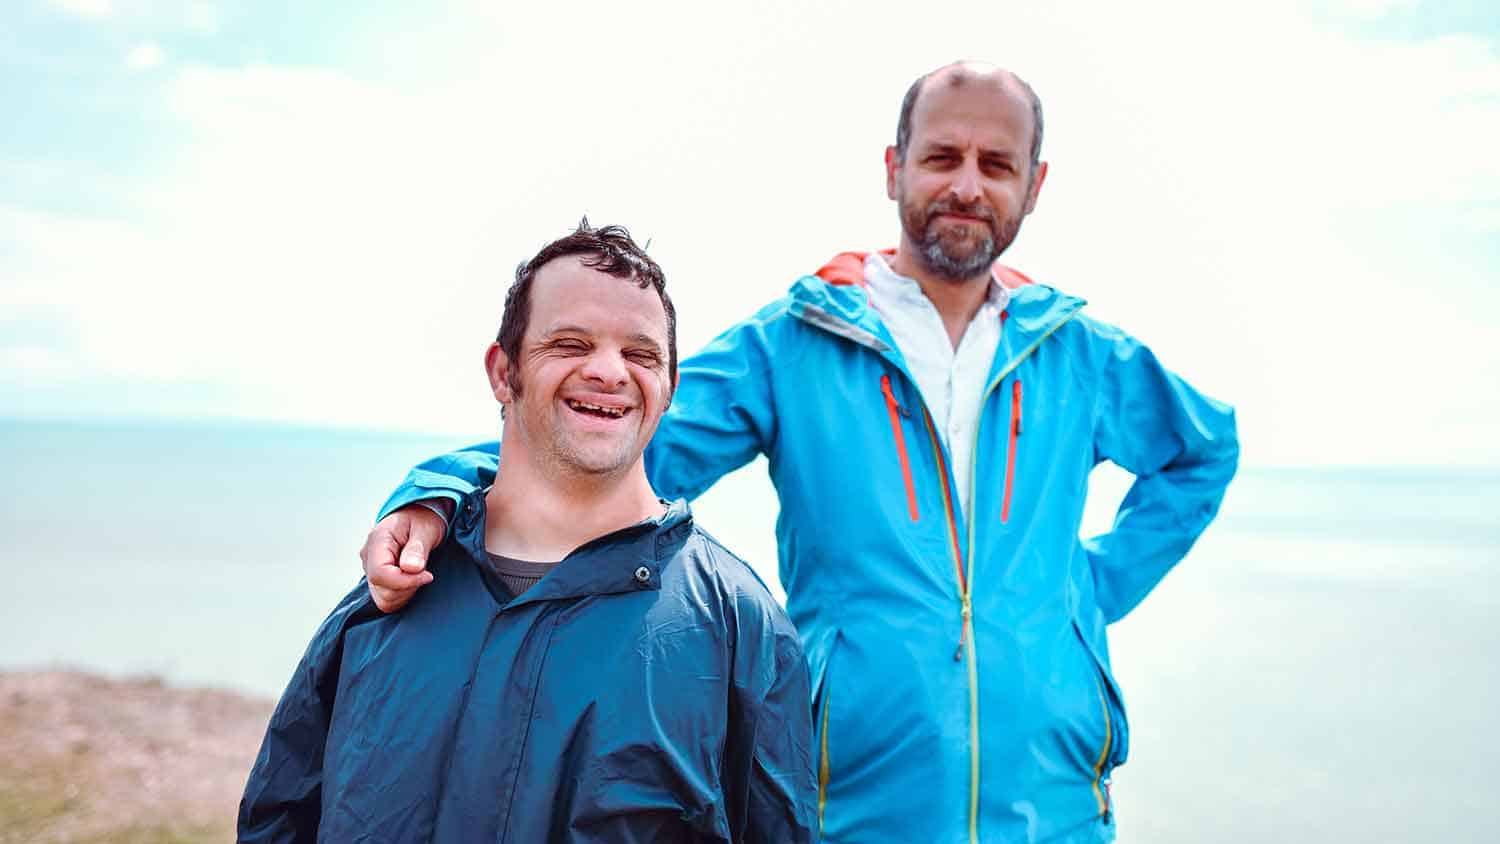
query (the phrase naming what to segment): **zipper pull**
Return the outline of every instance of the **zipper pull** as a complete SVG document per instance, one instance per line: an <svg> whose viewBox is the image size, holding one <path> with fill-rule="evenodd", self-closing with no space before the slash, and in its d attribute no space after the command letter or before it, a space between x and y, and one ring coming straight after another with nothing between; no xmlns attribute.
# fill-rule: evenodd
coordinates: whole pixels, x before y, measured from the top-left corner
<svg viewBox="0 0 1500 844"><path fill-rule="evenodd" d="M1022 435L1022 382L1018 379L1013 382L1013 429L1016 436Z"/></svg>
<svg viewBox="0 0 1500 844"><path fill-rule="evenodd" d="M896 400L891 384L891 380L889 375L883 375L881 379L881 386L882 392L887 401L889 406L897 412L901 417L911 419L911 412Z"/></svg>
<svg viewBox="0 0 1500 844"><path fill-rule="evenodd" d="M967 634L972 614L971 605L969 598L965 596L961 610L961 635L954 656L954 661L961 661L963 657L966 643Z"/></svg>

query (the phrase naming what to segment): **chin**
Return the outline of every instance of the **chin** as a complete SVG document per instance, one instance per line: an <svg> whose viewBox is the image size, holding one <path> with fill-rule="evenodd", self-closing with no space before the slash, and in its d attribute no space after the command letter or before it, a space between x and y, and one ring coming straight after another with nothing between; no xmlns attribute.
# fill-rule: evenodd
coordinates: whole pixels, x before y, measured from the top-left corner
<svg viewBox="0 0 1500 844"><path fill-rule="evenodd" d="M624 455L617 453L592 453L575 451L562 455L563 462L580 473L599 476L618 474L631 467L639 458L639 453Z"/></svg>

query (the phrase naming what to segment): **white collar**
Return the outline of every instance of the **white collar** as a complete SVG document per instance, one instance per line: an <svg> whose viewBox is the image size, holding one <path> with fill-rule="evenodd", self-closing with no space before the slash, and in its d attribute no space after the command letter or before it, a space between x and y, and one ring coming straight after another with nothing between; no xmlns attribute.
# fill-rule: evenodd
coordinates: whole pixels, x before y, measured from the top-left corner
<svg viewBox="0 0 1500 844"><path fill-rule="evenodd" d="M930 303L916 280L896 272L883 255L873 251L866 259L864 268L865 280L873 288L879 288L879 292L884 296L899 300L904 300L909 304L917 300ZM1010 291L1000 283L991 271L985 304L992 306L997 310L1003 310L1009 303Z"/></svg>

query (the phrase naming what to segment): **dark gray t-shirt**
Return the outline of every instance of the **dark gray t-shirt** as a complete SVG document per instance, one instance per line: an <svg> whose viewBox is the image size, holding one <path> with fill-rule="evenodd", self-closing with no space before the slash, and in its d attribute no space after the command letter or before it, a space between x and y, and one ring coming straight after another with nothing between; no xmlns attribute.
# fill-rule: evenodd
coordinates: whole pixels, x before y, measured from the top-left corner
<svg viewBox="0 0 1500 844"><path fill-rule="evenodd" d="M556 566L558 562L537 562L517 559L486 552L489 563L493 571L513 597L517 597L534 585Z"/></svg>

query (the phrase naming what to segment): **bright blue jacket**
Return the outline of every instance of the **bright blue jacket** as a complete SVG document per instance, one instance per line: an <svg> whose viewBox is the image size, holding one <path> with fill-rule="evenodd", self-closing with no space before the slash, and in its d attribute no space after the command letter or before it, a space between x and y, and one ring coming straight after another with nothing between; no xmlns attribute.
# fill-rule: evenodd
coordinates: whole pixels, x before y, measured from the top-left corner
<svg viewBox="0 0 1500 844"><path fill-rule="evenodd" d="M793 626L749 567L695 527L681 500L662 517L613 532L576 549L533 587L513 598L490 570L485 553L483 493L475 491L431 562L436 578L398 615L377 612L362 582L319 628L274 714L239 807L239 842L435 843L652 842L791 844L813 840L816 820L808 673Z"/></svg>
<svg viewBox="0 0 1500 844"><path fill-rule="evenodd" d="M1122 697L1111 673L1105 626L1127 614L1185 554L1216 513L1239 452L1232 409L1197 393L1130 336L1079 313L1085 302L1037 284L1016 289L1005 312L976 435L968 520L958 506L948 451L889 332L867 302L860 255L848 252L681 364L681 384L647 452L647 472L659 495L693 497L758 454L765 454L781 506L777 527L781 583L809 660L813 684L822 837L829 842L1090 842L1114 839L1109 772L1125 761L1130 738ZM493 476L495 447L438 458L414 470L382 512L434 495L454 496ZM1107 459L1137 476L1109 533L1085 541L1079 534L1089 471Z"/></svg>

